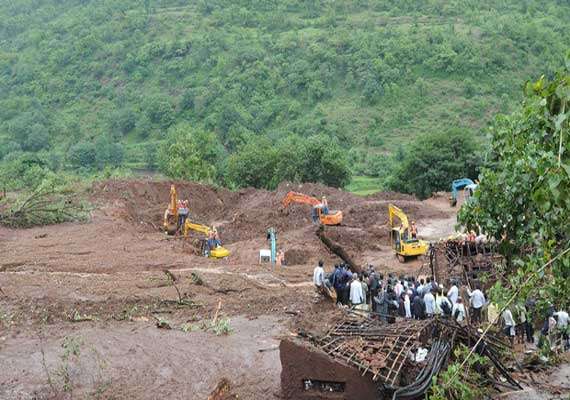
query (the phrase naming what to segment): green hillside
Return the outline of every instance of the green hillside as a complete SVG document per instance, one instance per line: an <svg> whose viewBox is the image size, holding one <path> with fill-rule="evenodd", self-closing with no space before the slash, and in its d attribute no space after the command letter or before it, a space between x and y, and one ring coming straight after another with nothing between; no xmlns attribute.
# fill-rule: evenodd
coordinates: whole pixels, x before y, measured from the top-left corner
<svg viewBox="0 0 570 400"><path fill-rule="evenodd" d="M172 129L190 127L214 134L225 159L254 137L263 136L273 142L292 135L305 137L323 133L344 147L354 173L378 175L378 160L393 152L420 133L441 132L454 127L484 142L484 129L497 112L508 112L521 99L523 82L560 68L570 40L570 4L564 0L378 0L305 1L301 0L161 0L13 0L0 2L0 156L6 162L33 152L53 170L104 166L155 167L158 146Z"/></svg>

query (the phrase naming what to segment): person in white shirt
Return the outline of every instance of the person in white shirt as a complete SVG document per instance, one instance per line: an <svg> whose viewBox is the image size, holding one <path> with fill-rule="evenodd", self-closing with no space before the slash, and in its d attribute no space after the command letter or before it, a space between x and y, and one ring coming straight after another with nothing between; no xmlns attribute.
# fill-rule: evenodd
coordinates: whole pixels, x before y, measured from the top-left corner
<svg viewBox="0 0 570 400"><path fill-rule="evenodd" d="M324 264L322 260L320 260L317 266L314 270L313 277L313 282L315 286L319 289L321 288L324 282L324 270L323 266Z"/></svg>
<svg viewBox="0 0 570 400"><path fill-rule="evenodd" d="M404 289L404 287L401 281L397 281L396 285L394 287L394 291L397 297L399 298L401 295Z"/></svg>
<svg viewBox="0 0 570 400"><path fill-rule="evenodd" d="M458 298L456 303L453 306L452 312L452 316L457 322L462 323L466 318L466 311L463 302L461 298Z"/></svg>
<svg viewBox="0 0 570 400"><path fill-rule="evenodd" d="M349 294L350 302L354 305L358 305L363 303L364 301L364 297L362 289L362 285L358 279L357 278L357 274L353 274L352 278L352 282L350 285L350 296Z"/></svg>
<svg viewBox="0 0 570 400"><path fill-rule="evenodd" d="M504 324L504 332L507 337L508 335L511 345L511 347L514 347L515 329L516 324L512 315L511 311L508 308L503 311L502 316Z"/></svg>
<svg viewBox="0 0 570 400"><path fill-rule="evenodd" d="M411 290L407 290L404 295L404 304L405 314L405 318L410 319L412 318L411 311L410 297L412 293Z"/></svg>
<svg viewBox="0 0 570 400"><path fill-rule="evenodd" d="M454 304L456 303L459 296L459 291L457 286L455 282L453 280L452 285L447 294L447 297L452 304Z"/></svg>
<svg viewBox="0 0 570 400"><path fill-rule="evenodd" d="M427 291L423 298L425 306L425 311L428 318L433 316L435 312L435 298L431 291Z"/></svg>
<svg viewBox="0 0 570 400"><path fill-rule="evenodd" d="M423 278L419 280L419 283L416 289L418 295L419 295L423 297L424 284L424 280Z"/></svg>
<svg viewBox="0 0 570 400"><path fill-rule="evenodd" d="M477 325L481 322L481 314L483 306L487 303L484 295L479 286L471 293L468 289L468 294L470 297L470 302L472 310L472 319L473 323Z"/></svg>

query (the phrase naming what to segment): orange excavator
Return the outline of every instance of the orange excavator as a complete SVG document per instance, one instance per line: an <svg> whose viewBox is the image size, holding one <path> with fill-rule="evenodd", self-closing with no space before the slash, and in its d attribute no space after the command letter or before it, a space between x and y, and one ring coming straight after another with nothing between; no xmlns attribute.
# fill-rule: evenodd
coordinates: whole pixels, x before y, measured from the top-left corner
<svg viewBox="0 0 570 400"><path fill-rule="evenodd" d="M329 211L327 205L315 198L301 193L290 191L284 198L282 202L282 206L285 210L292 202L311 205L312 207L314 220L318 219L322 225L341 225L343 217L342 211Z"/></svg>

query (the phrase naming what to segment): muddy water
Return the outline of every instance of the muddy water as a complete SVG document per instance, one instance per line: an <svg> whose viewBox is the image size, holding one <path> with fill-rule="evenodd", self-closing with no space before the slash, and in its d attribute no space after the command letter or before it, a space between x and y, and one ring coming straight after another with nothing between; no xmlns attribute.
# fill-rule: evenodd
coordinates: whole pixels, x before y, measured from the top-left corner
<svg viewBox="0 0 570 400"><path fill-rule="evenodd" d="M230 320L234 332L227 336L216 336L212 333L199 331L185 333L180 330L170 330L158 329L150 322L115 324L111 329L89 323L76 324L65 333L58 332L54 326L45 335L45 339L41 340L34 334L18 334L0 339L0 399L28 399L39 393L39 398L52 394L48 381L46 369L50 375L56 390L62 390L63 386L58 371L67 364L74 398L91 398L96 394L121 399L205 399L222 377L228 378L232 384L232 392L238 394L241 399L265 398L272 399L279 391L280 366L277 336L283 333L283 329L275 319L266 316L251 320L240 317ZM61 358L64 353L62 345L65 338L75 337L80 354L79 359L65 363Z"/></svg>

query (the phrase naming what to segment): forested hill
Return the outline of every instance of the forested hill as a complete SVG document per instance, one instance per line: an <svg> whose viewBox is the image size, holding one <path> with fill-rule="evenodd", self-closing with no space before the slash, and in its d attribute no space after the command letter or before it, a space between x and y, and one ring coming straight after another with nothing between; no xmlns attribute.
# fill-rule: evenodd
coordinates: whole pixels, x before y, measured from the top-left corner
<svg viewBox="0 0 570 400"><path fill-rule="evenodd" d="M41 156L52 169L86 166L84 158L100 166L108 162L133 166L153 165L156 147L173 130L187 127L213 133L223 154L234 153L240 145L262 135L273 142L291 135L307 136L322 134L337 138L348 154L357 173L372 174L374 159L396 149L418 133L444 131L453 126L479 138L495 113L508 111L520 98L523 81L560 68L570 41L570 6L567 0L346 0L326 1L304 0L7 0L0 2L0 157L11 160L31 152ZM105 155L93 154L90 148L105 149Z"/></svg>

